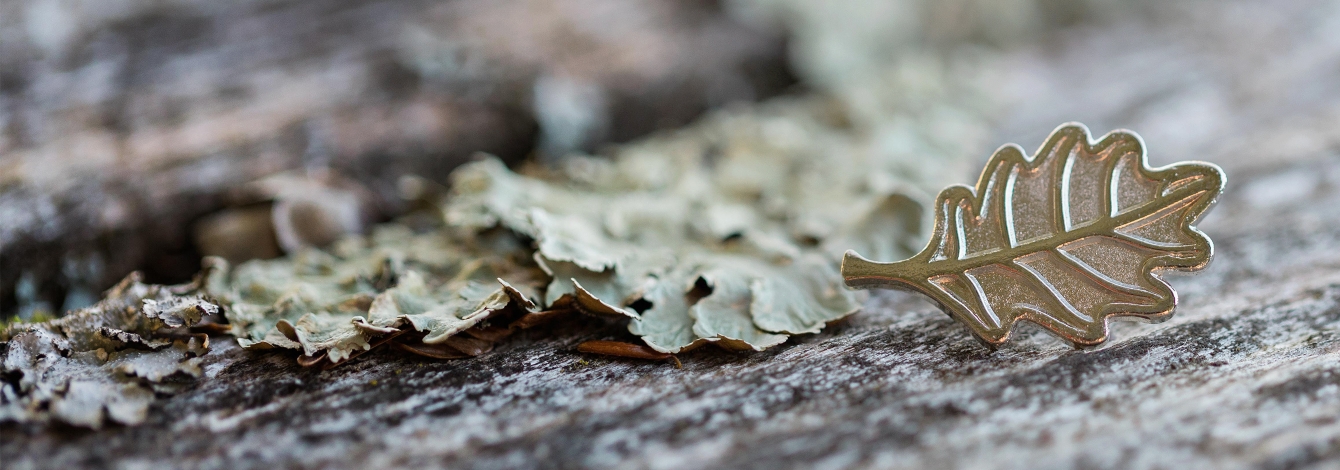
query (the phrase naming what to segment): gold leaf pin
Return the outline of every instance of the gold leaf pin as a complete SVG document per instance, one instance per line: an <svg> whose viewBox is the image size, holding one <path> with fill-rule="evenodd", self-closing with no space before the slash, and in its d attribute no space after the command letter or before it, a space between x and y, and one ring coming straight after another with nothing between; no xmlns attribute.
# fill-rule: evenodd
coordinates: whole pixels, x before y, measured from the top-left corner
<svg viewBox="0 0 1340 470"><path fill-rule="evenodd" d="M1175 291L1158 276L1164 270L1195 271L1206 266L1212 255L1212 241L1193 225L1211 207L1225 187L1223 170L1210 163L1185 162L1157 169L1148 168L1142 138L1130 131L1113 131L1095 143L1084 125L1072 122L1056 129L1031 159L1015 144L1003 146L992 155L975 188L951 185L937 197L934 230L926 249L908 260L891 263L874 262L848 250L840 269L847 285L856 288L895 288L916 291L929 297L991 347L1004 343L1017 320L1032 321L1078 346L1092 346L1106 341L1108 317L1125 317L1154 322L1169 319L1178 301Z"/></svg>

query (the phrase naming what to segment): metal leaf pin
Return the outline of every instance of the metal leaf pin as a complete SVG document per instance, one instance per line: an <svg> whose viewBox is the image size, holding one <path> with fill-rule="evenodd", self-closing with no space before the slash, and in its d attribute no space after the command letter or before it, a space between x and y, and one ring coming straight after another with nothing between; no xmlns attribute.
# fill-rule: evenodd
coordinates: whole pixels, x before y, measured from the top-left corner
<svg viewBox="0 0 1340 470"><path fill-rule="evenodd" d="M1224 189L1225 177L1219 166L1200 162L1184 162L1161 168L1148 168L1142 139L1132 131L1113 131L1094 143L1083 124L1069 123L1056 128L1032 159L1013 143L999 148L989 160L975 188L954 185L942 191L936 200L934 232L925 250L907 260L893 263L874 262L848 250L840 267L847 286L857 288L895 288L916 291L930 297L947 313L970 328L979 339L992 347L1006 342L1016 321L1028 320L1081 347L1101 344L1108 336L1107 318L1120 317L1156 322L1170 318L1177 303L1177 293L1159 276L1162 271L1196 271L1206 266L1212 255L1212 241L1193 225L1207 212Z"/></svg>

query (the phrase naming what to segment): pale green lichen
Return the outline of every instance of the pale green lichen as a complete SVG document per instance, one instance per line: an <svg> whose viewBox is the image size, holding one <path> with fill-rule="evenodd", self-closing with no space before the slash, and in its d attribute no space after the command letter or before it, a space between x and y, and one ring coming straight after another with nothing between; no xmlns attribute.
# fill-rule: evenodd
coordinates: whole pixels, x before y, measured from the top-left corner
<svg viewBox="0 0 1340 470"><path fill-rule="evenodd" d="M745 110L720 112L691 127L619 148L609 158L571 156L557 168L518 175L490 158L460 168L453 176L453 192L444 209L447 224L469 230L487 230L502 226L534 240L535 258L551 277L542 308L576 308L585 312L631 316L630 330L655 350L672 353L714 342L730 348L759 350L782 343L789 334L811 333L857 309L857 299L842 287L834 262L845 248L867 249L894 258L911 253L919 241L924 214L914 199L938 183L899 152L883 152L857 133L839 101L815 98L779 101Z"/></svg>
<svg viewBox="0 0 1340 470"><path fill-rule="evenodd" d="M400 224L379 225L370 236L345 239L328 251L308 249L287 258L247 262L233 268L218 258L209 260L207 292L225 306L233 333L243 347L255 349L279 348L300 350L310 360L337 364L372 348L377 341L408 332L419 333L401 339L415 343L440 344L450 337L481 324L495 314L509 310L527 312L535 309L532 300L542 276L531 263L523 247L511 235L475 233L455 237L448 228L417 234ZM514 283L501 282L504 276Z"/></svg>
<svg viewBox="0 0 1340 470"><path fill-rule="evenodd" d="M73 425L96 428L108 421L133 425L143 421L155 393L172 393L201 375L199 358L209 346L207 336L191 333L185 329L220 311L218 306L202 297L199 283L168 287L142 283L133 275L106 293L106 298L96 305L73 312L61 318L40 323L11 325L0 333L0 340L6 345L0 370L10 380L0 381L0 421L43 422L54 420Z"/></svg>

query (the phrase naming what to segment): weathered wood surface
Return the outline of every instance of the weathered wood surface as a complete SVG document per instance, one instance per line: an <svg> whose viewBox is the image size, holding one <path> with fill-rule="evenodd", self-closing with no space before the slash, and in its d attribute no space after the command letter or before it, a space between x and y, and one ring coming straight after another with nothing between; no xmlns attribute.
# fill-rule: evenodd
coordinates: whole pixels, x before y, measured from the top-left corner
<svg viewBox="0 0 1340 470"><path fill-rule="evenodd" d="M1001 124L1001 140L1033 145L1058 122L1081 119L1099 133L1120 126L1143 132L1155 163L1197 158L1221 163L1229 177L1229 191L1200 227L1216 241L1216 260L1197 277L1172 279L1182 304L1172 321L1155 325L1116 323L1113 340L1099 349L1076 351L1035 329L994 353L983 348L960 326L910 294L888 293L874 297L863 312L814 336L803 336L768 352L744 355L703 350L681 356L685 366L591 357L573 351L582 340L626 337L622 326L589 320L550 332L528 333L477 359L435 362L379 352L326 372L301 369L287 355L243 352L234 346L215 346L199 388L157 403L144 426L85 431L20 427L0 427L0 460L8 468L132 467L267 468L279 467L550 468L593 467L664 468L752 467L1013 468L1328 468L1340 465L1340 172L1340 83L1333 66L1340 60L1340 11L1323 2L1208 2L1166 9L1153 19L1069 30L1055 42L1009 55L999 77L1017 112Z"/></svg>

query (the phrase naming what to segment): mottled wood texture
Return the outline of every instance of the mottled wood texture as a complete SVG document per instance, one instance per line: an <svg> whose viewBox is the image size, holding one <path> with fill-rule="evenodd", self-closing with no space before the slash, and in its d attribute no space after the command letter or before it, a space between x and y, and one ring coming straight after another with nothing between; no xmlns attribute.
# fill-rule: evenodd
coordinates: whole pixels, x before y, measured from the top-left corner
<svg viewBox="0 0 1340 470"><path fill-rule="evenodd" d="M215 468L337 467L490 468L626 467L631 468L786 467L979 468L1330 468L1340 459L1340 162L1340 79L1340 12L1326 2L1207 2L1164 8L1153 18L1066 30L1056 42L1010 54L999 80L1018 110L1002 122L1001 139L1033 146L1058 122L1081 119L1098 133L1119 126L1143 132L1154 163L1200 158L1221 164L1229 176L1229 190L1201 227L1216 241L1216 261L1197 277L1172 279L1182 298L1176 318L1158 325L1118 323L1113 340L1099 349L1077 351L1033 328L999 351L986 351L962 327L910 294L888 293L873 297L864 314L764 353L741 355L708 350L683 355L684 370L662 363L592 357L574 351L582 340L627 337L620 326L587 321L550 332L528 333L477 359L432 362L386 353L367 356L325 373L299 369L289 356L217 347L200 387L156 404L146 425L90 432L8 427L0 430L0 460L9 468L184 466Z"/></svg>

